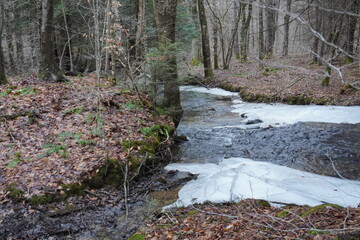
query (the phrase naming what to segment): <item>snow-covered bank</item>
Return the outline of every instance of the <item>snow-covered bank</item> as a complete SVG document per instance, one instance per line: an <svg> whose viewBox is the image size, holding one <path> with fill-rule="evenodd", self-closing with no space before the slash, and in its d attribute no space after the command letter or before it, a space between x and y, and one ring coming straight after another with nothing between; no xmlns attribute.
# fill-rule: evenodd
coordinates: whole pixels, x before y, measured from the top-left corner
<svg viewBox="0 0 360 240"><path fill-rule="evenodd" d="M291 203L301 205L306 204L312 206L318 205L324 203L331 203L345 206L357 207L360 202L360 181L345 180L337 178L318 175L297 170L283 166L281 166L266 162L259 162L248 159L240 158L225 159L219 164L171 164L166 167L166 170L176 170L193 173L199 175L197 180L192 180L179 191L179 199L172 206L186 206L196 203L201 203L206 201L217 202L236 201L249 198L262 199L272 202Z"/></svg>

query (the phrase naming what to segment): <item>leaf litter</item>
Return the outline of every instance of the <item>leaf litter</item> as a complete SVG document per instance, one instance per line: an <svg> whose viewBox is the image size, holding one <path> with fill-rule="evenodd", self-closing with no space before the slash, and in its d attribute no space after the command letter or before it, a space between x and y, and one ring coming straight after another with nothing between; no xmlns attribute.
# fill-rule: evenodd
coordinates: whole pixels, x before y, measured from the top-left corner
<svg viewBox="0 0 360 240"><path fill-rule="evenodd" d="M140 132L141 128L159 124L172 125L170 119L165 116L153 116L154 109L145 106L141 107L136 95L117 88L102 80L100 89L98 88L96 79L92 76L82 77L72 77L69 83L49 83L41 82L32 75L1 87L0 94L0 200L5 200L8 194L7 188L11 183L24 193L26 198L36 195L59 192L63 184L80 183L86 178L92 177L105 163L106 158L116 159L121 162L125 162L127 158L127 152L120 143L124 140L147 141L146 136ZM141 95L142 99L149 103L145 95ZM138 106L130 108L127 105Z"/></svg>

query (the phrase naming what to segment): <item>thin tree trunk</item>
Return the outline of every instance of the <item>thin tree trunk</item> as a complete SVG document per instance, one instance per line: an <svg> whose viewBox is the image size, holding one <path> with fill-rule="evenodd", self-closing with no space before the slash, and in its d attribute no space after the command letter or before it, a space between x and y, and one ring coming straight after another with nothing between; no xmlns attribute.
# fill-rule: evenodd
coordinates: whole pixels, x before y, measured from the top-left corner
<svg viewBox="0 0 360 240"><path fill-rule="evenodd" d="M2 4L3 4L1 1L0 6L0 85L6 84L8 83L5 72L4 64L4 59L2 45L2 40L3 22L3 8Z"/></svg>
<svg viewBox="0 0 360 240"><path fill-rule="evenodd" d="M62 11L64 20L66 35L67 39L67 43L69 55L69 58L70 72L74 72L73 56L71 44L71 40L69 30L67 19L66 12L65 14L65 9L64 0L61 0L62 6Z"/></svg>
<svg viewBox="0 0 360 240"><path fill-rule="evenodd" d="M240 54L239 39L239 35L240 34L236 33L234 41L234 46L233 48L235 56L236 59L240 59ZM237 1L235 0L233 2L233 20L234 18L232 25L233 23L233 31L235 31L236 25L236 18L239 7L239 5Z"/></svg>
<svg viewBox="0 0 360 240"><path fill-rule="evenodd" d="M265 50L264 35L264 31L263 14L263 8L260 7L259 10L259 59L262 60L264 59L265 55Z"/></svg>
<svg viewBox="0 0 360 240"><path fill-rule="evenodd" d="M288 56L289 44L289 33L290 21L290 17L287 13L284 17L284 34L283 51L283 56ZM287 0L286 9L287 12L290 12L291 10L291 0Z"/></svg>
<svg viewBox="0 0 360 240"><path fill-rule="evenodd" d="M213 51L214 69L219 69L219 65L218 46L218 27L215 20L215 22L213 24Z"/></svg>
<svg viewBox="0 0 360 240"><path fill-rule="evenodd" d="M143 33L145 26L145 13L146 1L144 0L138 0L137 19L136 34L135 53L136 57L138 60L143 58Z"/></svg>
<svg viewBox="0 0 360 240"><path fill-rule="evenodd" d="M315 10L315 29L316 31L320 31L321 25L321 18L319 10L319 0L315 0L315 5L316 3ZM313 62L315 63L319 63L321 62L318 56L319 54L319 38L315 36L313 47L314 56L313 57Z"/></svg>
<svg viewBox="0 0 360 240"><path fill-rule="evenodd" d="M214 73L212 67L211 60L210 45L208 31L207 21L205 9L203 0L198 0L198 4L199 16L201 30L202 46L204 69L205 77L208 78L212 78L214 77Z"/></svg>

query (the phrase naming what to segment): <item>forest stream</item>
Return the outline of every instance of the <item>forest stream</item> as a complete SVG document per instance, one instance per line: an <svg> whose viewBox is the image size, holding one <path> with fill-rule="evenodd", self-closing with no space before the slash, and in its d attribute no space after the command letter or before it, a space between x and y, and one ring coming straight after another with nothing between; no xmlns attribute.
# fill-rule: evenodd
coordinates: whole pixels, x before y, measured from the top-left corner
<svg viewBox="0 0 360 240"><path fill-rule="evenodd" d="M317 174L339 177L355 180L360 180L360 124L305 122L300 122L292 124L268 124L265 119L257 118L253 119L248 112L233 112L235 103L240 101L238 94L228 93L221 95L192 91L190 87L182 87L182 104L185 112L177 131L177 135L187 136L188 141L180 141L172 147L173 162L187 164L219 164L223 159L242 158L248 158L257 161L269 162L280 165ZM94 193L92 197L103 199L100 206L80 198L70 200L73 209L66 210L70 203L62 203L65 211L54 214L50 214L43 209L26 206L13 206L15 212L1 222L0 235L6 236L11 231L14 238L73 239L127 239L144 221L148 216L161 206L168 205L175 201L179 187L189 180L196 178L194 174L186 173L179 171L166 171L158 170L151 176L146 177L130 187L129 204L129 217L125 216L126 209L122 189L116 192L106 189ZM359 110L356 106L355 117L359 115ZM164 196L171 197L164 200Z"/></svg>

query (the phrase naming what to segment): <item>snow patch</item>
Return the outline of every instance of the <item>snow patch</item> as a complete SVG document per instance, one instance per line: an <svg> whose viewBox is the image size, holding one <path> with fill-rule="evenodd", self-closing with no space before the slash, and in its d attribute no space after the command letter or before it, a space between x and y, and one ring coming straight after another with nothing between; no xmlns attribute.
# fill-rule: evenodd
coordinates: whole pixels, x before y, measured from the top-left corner
<svg viewBox="0 0 360 240"><path fill-rule="evenodd" d="M314 174L266 162L261 162L243 158L230 158L224 160L219 164L186 164L176 163L166 166L165 170L176 170L198 174L198 178L187 183L179 192L179 199L173 204L167 207L174 207L187 206L196 203L202 203L206 201L217 202L237 201L248 198L263 199L272 202L278 202L283 203L314 206L325 203L331 203L340 205L346 207L357 207L360 202L360 181L347 180Z"/></svg>

